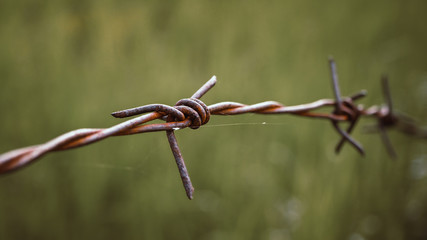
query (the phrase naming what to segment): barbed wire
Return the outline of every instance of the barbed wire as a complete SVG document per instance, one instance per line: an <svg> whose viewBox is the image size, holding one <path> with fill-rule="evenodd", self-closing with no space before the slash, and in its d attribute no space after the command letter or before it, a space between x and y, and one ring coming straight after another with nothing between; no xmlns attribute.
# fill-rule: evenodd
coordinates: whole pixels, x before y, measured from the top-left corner
<svg viewBox="0 0 427 240"><path fill-rule="evenodd" d="M212 115L233 115L249 113L264 114L290 114L304 117L325 119L329 120L334 128L341 137L335 149L336 153L340 152L345 142L351 144L361 155L365 154L363 146L350 135L357 123L360 117L372 117L378 121L374 126L364 129L368 132L379 132L388 152L392 158L396 158L396 153L386 132L386 128L394 128L406 134L422 138L427 138L427 130L421 127L409 117L394 111L387 76L382 76L382 85L385 101L385 105L376 105L366 108L360 104L356 105L356 101L366 96L367 92L363 90L349 97L341 97L335 61L330 57L329 62L332 79L332 83L334 94L334 99L322 99L310 103L293 106L286 106L274 101L268 101L250 105L234 102L222 102L207 106L199 99L216 84L216 77L214 76L189 98L179 100L174 106L159 104L152 104L111 113L115 118L124 118L146 113L142 115L108 128L86 128L74 130L57 137L43 144L31 146L10 151L0 155L0 173L10 172L27 165L37 159L50 152L80 147L96 142L111 136L121 136L148 132L165 131L173 154L188 198L192 199L194 190L174 133L175 130L189 127L195 129L207 123ZM330 113L314 111L326 107L333 107ZM348 128L344 130L340 127L340 122L349 122ZM164 123L144 124L156 119L164 120Z"/></svg>

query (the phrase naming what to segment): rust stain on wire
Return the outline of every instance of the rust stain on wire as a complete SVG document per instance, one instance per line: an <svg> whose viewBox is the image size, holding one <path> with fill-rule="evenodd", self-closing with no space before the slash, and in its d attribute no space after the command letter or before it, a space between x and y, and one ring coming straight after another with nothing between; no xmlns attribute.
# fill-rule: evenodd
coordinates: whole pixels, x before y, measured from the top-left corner
<svg viewBox="0 0 427 240"><path fill-rule="evenodd" d="M406 134L427 139L427 131L419 126L409 117L394 112L387 76L382 78L382 87L386 104L367 108L362 105L356 105L356 101L366 96L366 91L363 90L350 97L341 96L335 62L332 58L329 58L334 99L323 99L310 103L293 106L286 106L274 101L268 101L250 105L234 102L221 102L208 106L199 99L217 83L215 75L208 81L189 98L179 100L174 106L170 106L162 104L151 104L115 112L111 115L119 119L147 113L111 127L98 129L88 128L71 131L40 145L36 145L10 151L0 155L0 174L16 170L33 162L37 159L50 152L64 150L84 146L101 140L111 136L118 136L159 131L165 131L174 157L188 198L192 199L194 190L181 152L174 133L175 129L191 128L196 129L207 123L212 115L233 115L249 113L266 114L290 114L304 117L325 119L330 121L341 138L335 149L336 153L340 152L346 141L361 154L365 154L363 146L350 135L357 123L360 117L371 117L376 118L377 124L366 131L371 132L379 132L388 152L395 159L396 153L385 130L392 127ZM332 107L332 112L313 112L323 107ZM164 123L144 124L156 119L160 119L165 121ZM344 131L339 125L343 122L350 123Z"/></svg>

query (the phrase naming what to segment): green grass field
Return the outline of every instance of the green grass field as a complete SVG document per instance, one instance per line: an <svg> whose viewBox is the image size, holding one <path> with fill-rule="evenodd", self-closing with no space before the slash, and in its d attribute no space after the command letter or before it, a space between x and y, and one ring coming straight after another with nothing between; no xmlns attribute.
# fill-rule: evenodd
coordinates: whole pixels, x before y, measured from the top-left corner
<svg viewBox="0 0 427 240"><path fill-rule="evenodd" d="M0 5L0 152L41 143L73 129L109 127L120 122L109 115L112 111L153 103L174 104L177 100L190 96L213 75L218 76L218 84L202 99L207 105L222 101L234 101L251 104L267 100L275 100L287 105L301 104L324 98L333 98L327 60L329 54L336 58L342 95L350 95L362 89L368 90L368 96L360 102L367 106L383 103L380 81L382 73L388 73L395 107L427 124L427 56L426 3L422 1L232 1L60 1L4 0ZM0 177L0 239L270 239L350 239L427 239L427 155L426 140L412 138L395 131L389 133L399 158L394 161L389 158L378 134L362 134L362 126L375 123L363 118L353 135L365 146L366 157L362 157L347 144L340 155L333 154L339 137L329 122L286 115L266 116L249 114L238 116L213 116L209 124L195 131L188 129L175 132L195 188L194 201L187 200L164 132L111 138L79 149L50 154L26 168Z"/></svg>

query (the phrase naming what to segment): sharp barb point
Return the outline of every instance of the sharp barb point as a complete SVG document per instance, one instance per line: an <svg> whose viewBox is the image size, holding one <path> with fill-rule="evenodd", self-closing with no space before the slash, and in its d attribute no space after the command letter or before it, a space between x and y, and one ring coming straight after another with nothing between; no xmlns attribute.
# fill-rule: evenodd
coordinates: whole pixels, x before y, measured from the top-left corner
<svg viewBox="0 0 427 240"><path fill-rule="evenodd" d="M385 131L385 127L393 127L398 130L409 135L427 138L427 132L415 123L393 114L393 108L387 78L382 77L382 83L385 100L388 105L388 115L384 116L387 110L379 106L373 106L366 108L362 105L355 105L353 101L365 96L367 91L362 91L350 97L341 97L336 68L334 59L330 56L329 61L335 97L334 99L321 99L310 103L293 106L286 106L278 102L268 101L250 105L234 102L222 102L207 106L199 99L211 89L216 83L216 75L212 76L206 83L193 94L192 98L181 99L175 106L171 106L160 104L151 104L115 112L110 115L119 118L128 117L146 113L108 128L86 129L79 129L71 131L42 144L14 150L0 155L0 173L7 173L21 168L28 165L49 152L60 151L84 146L102 140L111 136L119 136L158 131L166 131L169 143L180 173L181 178L188 198L192 200L194 190L174 134L174 129L183 129L188 127L195 129L208 122L211 115L234 115L247 113L266 114L289 114L317 119L325 119L332 121L334 128L342 137L335 150L338 154L345 142L349 142L363 157L365 153L362 145L353 139L350 135L359 117L372 117L377 119L381 136L386 147L391 156L395 158L396 154ZM345 131L339 127L338 122L350 122L350 126ZM334 107L333 113L316 111L326 107ZM161 123L147 123L156 119L166 121Z"/></svg>

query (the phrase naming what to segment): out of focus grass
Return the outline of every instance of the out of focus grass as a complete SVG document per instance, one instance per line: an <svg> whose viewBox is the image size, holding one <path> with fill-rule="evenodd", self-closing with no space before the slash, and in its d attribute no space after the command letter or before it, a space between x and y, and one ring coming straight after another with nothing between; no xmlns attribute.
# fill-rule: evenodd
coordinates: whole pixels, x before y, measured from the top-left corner
<svg viewBox="0 0 427 240"><path fill-rule="evenodd" d="M427 99L427 58L426 3L419 1L219 1L43 1L5 1L0 2L0 134L0 152L43 142L69 130L85 127L109 127L121 121L108 116L111 111L151 103L173 104L179 99L189 96L215 73L218 77L218 85L202 99L208 104L227 100L247 103L274 100L291 105L332 97L326 57L331 54L336 58L343 95L366 89L370 92L363 104L381 104L380 74L388 73L396 107L426 123ZM394 131L389 134L400 157L394 162L387 156L378 136L361 134L361 126L371 122L363 120L354 136L364 144L368 156L363 158L347 145L338 157L332 152L338 137L328 122L285 116L248 116L214 117L209 125L196 131L185 129L176 133L196 190L193 202L186 199L166 138L162 132L109 139L83 148L49 155L27 168L0 178L0 239L352 239L427 239L427 141L410 138ZM229 123L263 123L271 124L220 126Z"/></svg>

